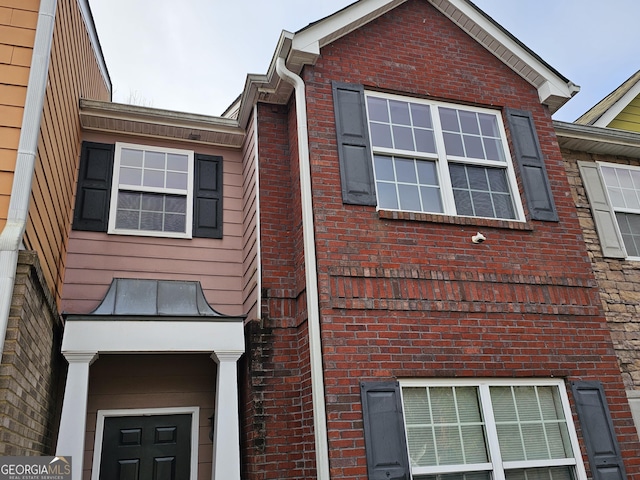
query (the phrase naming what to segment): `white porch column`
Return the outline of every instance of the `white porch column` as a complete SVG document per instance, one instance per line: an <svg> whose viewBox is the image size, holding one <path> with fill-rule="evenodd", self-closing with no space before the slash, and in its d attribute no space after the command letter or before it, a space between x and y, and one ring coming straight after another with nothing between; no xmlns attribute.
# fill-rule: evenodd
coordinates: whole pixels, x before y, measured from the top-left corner
<svg viewBox="0 0 640 480"><path fill-rule="evenodd" d="M211 356L218 366L217 372L215 417L214 428L212 480L240 480L240 448L239 425L237 362L243 352L234 351L230 352L214 352Z"/></svg>
<svg viewBox="0 0 640 480"><path fill-rule="evenodd" d="M82 475L85 439L87 407L89 375L89 367L98 356L97 352L62 352L69 364L64 396L62 410L56 453L57 456L72 456L72 480L81 480Z"/></svg>

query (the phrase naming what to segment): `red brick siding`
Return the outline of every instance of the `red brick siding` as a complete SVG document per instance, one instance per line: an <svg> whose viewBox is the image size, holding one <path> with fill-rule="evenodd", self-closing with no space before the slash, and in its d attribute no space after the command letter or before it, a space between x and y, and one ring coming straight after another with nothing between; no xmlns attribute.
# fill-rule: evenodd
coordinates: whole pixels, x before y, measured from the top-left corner
<svg viewBox="0 0 640 480"><path fill-rule="evenodd" d="M306 83L324 369L332 479L366 479L366 467L359 386L361 380L413 377L551 377L597 379L603 382L630 478L640 478L640 466L635 458L640 450L590 264L548 110L539 104L537 91L440 14L427 2L414 0L324 48L318 62L302 72ZM394 219L369 207L342 204L331 86L331 80L364 84L368 88L496 108L508 107L533 111L560 222L529 222L521 228L511 228L505 221L462 221L446 218ZM294 152L290 150L290 171L280 171L278 181L262 181L273 174L270 167L287 168L277 157L285 151L282 129L274 130L276 120L265 105L260 126L261 191L264 287L288 285L289 302L280 318L273 308L275 297L263 300L273 326L303 319L295 309L294 298L300 299L299 278L302 249L298 229L292 229L293 239L270 240L269 233L299 226L297 203L297 167ZM300 351L295 363L295 380L305 380L306 352ZM274 328L272 357L279 356L279 345L291 332ZM269 472L269 478L311 478L291 471ZM286 186L293 190L292 209L282 209ZM474 245L470 237L479 229L488 237L484 244ZM306 437L294 450L308 456ZM308 391L298 392L305 396L301 403L309 402ZM274 403L284 406L290 398ZM292 130L288 141L295 146ZM302 441L296 436L288 444Z"/></svg>

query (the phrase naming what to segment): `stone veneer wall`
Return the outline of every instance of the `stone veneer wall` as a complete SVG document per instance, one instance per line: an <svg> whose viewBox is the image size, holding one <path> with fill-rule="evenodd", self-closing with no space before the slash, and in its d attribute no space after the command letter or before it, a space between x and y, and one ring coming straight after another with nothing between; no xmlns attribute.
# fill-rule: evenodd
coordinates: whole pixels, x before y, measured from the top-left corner
<svg viewBox="0 0 640 480"><path fill-rule="evenodd" d="M36 456L53 454L58 406L57 393L59 386L59 376L64 364L60 351L62 324L52 295L46 286L36 251L21 251L19 257L14 290L3 354L0 366L0 455Z"/></svg>
<svg viewBox="0 0 640 480"><path fill-rule="evenodd" d="M608 323L624 381L627 390L640 390L640 262L635 262L603 257L599 239L595 229L590 207L578 169L577 161L600 161L628 165L640 166L640 160L621 157L592 154L576 151L562 150L565 165L583 233L600 291L604 312Z"/></svg>

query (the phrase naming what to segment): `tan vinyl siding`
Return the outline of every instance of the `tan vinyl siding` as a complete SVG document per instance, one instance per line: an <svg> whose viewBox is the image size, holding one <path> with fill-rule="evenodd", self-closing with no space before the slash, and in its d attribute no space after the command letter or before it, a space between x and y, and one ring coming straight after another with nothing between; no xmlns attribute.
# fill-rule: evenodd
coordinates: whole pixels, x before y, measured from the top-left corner
<svg viewBox="0 0 640 480"><path fill-rule="evenodd" d="M24 108L39 7L40 0L0 0L0 232L4 227L7 218L20 133Z"/></svg>
<svg viewBox="0 0 640 480"><path fill-rule="evenodd" d="M89 480L91 475L97 416L98 410L167 408L172 407L199 407L198 479L211 479L213 446L209 437L210 425L209 418L214 414L216 367L209 355L177 354L175 355L101 355L90 369L90 390L88 398L86 445L83 479Z"/></svg>
<svg viewBox="0 0 640 480"><path fill-rule="evenodd" d="M106 82L101 73L80 8L76 0L58 0L47 88L38 147L38 154L34 174L31 203L25 234L25 247L38 252L46 281L59 302L65 263L67 236L72 216L72 205L81 140L78 106L79 98L108 100L110 95Z"/></svg>
<svg viewBox="0 0 640 480"><path fill-rule="evenodd" d="M257 208L256 167L255 163L257 154L255 140L254 122L252 120L247 128L247 134L243 150L243 209L244 213L243 228L243 310L249 320L257 318L259 313L257 309L258 279L258 260L257 256L258 246L257 220L258 216Z"/></svg>
<svg viewBox="0 0 640 480"><path fill-rule="evenodd" d="M160 238L147 236L111 235L100 232L71 231L69 244L61 308L66 312L82 314L91 312L103 298L113 278L129 278L187 280L196 280L201 282L207 301L217 310L226 315L243 315L243 186L242 157L240 151L194 145L157 141L135 137L124 137L116 138L87 132L83 140L107 143L124 142L145 145L193 150L197 153L223 156L223 169L223 220L223 239L194 238L190 239Z"/></svg>
<svg viewBox="0 0 640 480"><path fill-rule="evenodd" d="M613 128L636 132L640 132L640 94L624 108L608 126L609 128Z"/></svg>

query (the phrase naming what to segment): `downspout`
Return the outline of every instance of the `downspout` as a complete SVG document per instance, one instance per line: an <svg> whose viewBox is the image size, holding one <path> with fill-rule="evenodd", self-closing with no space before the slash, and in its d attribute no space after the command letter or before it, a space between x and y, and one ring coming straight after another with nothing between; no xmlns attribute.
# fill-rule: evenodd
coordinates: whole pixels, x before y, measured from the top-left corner
<svg viewBox="0 0 640 480"><path fill-rule="evenodd" d="M0 236L0 362L2 357L15 280L19 249L21 247L27 219L42 115L47 83L56 10L58 0L41 0L35 38L18 149L7 220L6 224Z"/></svg>
<svg viewBox="0 0 640 480"><path fill-rule="evenodd" d="M276 70L281 79L294 86L296 107L301 191L303 236L309 339L311 374L312 398L314 417L314 424L317 476L318 480L329 480L330 476L328 452L328 438L326 420L326 410L324 396L324 386L320 330L319 306L314 227L313 218L311 184L305 85L303 81L299 76L287 69L283 58L279 57L276 62Z"/></svg>

